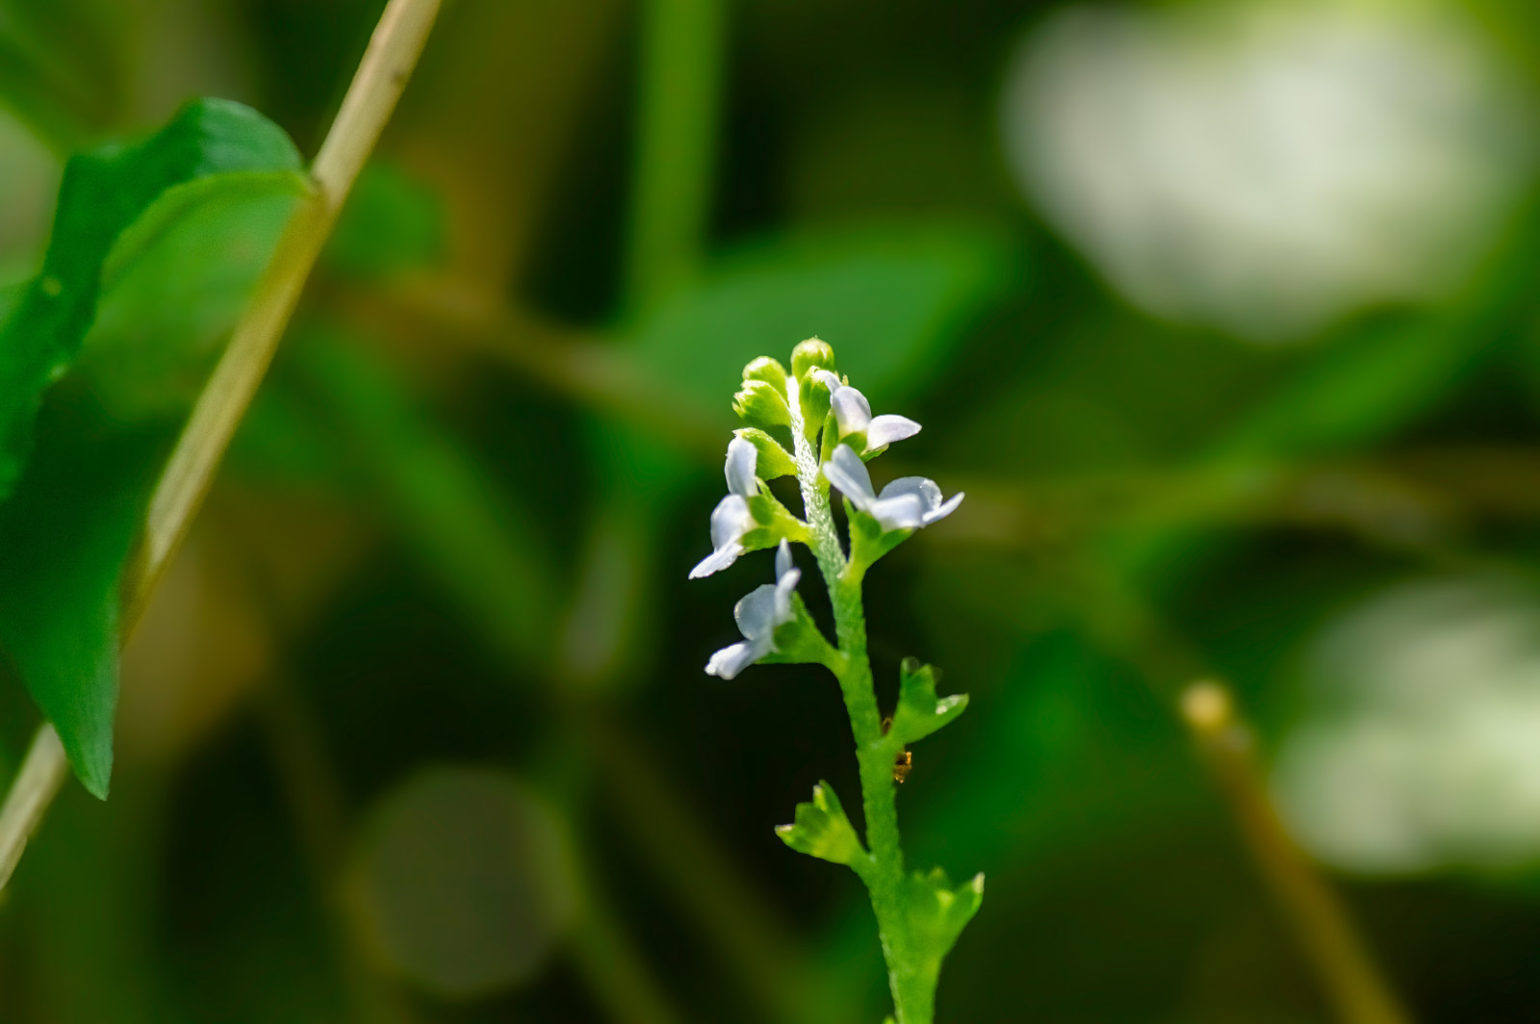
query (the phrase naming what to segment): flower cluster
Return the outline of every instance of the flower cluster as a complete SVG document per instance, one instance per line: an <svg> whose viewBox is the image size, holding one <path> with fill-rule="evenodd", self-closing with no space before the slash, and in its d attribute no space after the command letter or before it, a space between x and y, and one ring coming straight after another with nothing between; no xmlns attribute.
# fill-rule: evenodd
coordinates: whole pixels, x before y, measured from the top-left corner
<svg viewBox="0 0 1540 1024"><path fill-rule="evenodd" d="M835 371L832 348L813 338L794 349L791 373L775 359L760 357L743 368L743 385L734 397L734 410L747 423L728 444L725 471L727 491L710 516L711 551L689 574L697 579L727 568L748 551L777 547L775 582L758 587L737 603L734 613L744 640L714 653L705 671L729 680L751 664L767 660L826 663L838 656L812 622L795 591L801 573L792 564L790 543L814 544L809 524L789 511L769 489L767 480L796 475L805 499L813 487L826 507L830 484L843 495L851 526L851 551L837 553L860 571L918 529L950 515L964 498L960 493L945 501L934 480L904 476L876 491L865 463L921 429L920 423L896 414L873 415L868 398Z"/></svg>

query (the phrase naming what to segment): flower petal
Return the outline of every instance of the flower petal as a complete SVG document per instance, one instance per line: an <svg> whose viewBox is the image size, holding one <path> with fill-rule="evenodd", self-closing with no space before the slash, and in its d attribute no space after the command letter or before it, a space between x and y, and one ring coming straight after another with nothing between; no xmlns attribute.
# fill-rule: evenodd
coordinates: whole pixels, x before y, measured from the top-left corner
<svg viewBox="0 0 1540 1024"><path fill-rule="evenodd" d="M865 510L876 497L868 471L857 453L847 445L840 444L836 447L830 458L823 466L824 476L849 499L855 507Z"/></svg>
<svg viewBox="0 0 1540 1024"><path fill-rule="evenodd" d="M742 670L755 662L766 653L753 643L746 641L742 641L719 650L711 656L705 668L706 674L715 675L724 680L734 679Z"/></svg>
<svg viewBox="0 0 1540 1024"><path fill-rule="evenodd" d="M740 631L747 640L754 643L762 643L765 651L773 649L773 636L775 625L776 586L772 584L763 584L738 601L734 608L734 616Z"/></svg>
<svg viewBox="0 0 1540 1024"><path fill-rule="evenodd" d="M795 616L791 602L791 598L800 580L801 574L800 570L793 568L779 576L774 588L774 611L773 628L792 621Z"/></svg>
<svg viewBox="0 0 1540 1024"><path fill-rule="evenodd" d="M904 495L914 495L919 499L922 512L927 512L941 504L942 493L939 487L932 479L916 476L895 479L884 486L879 497L883 499L892 499Z"/></svg>
<svg viewBox="0 0 1540 1024"><path fill-rule="evenodd" d="M746 500L739 495L731 494L724 497L712 512L710 530L714 551L691 570L688 578L695 579L710 575L731 565L744 551L741 539L744 533L755 524Z"/></svg>
<svg viewBox="0 0 1540 1024"><path fill-rule="evenodd" d="M921 430L921 424L904 416L893 414L883 414L872 418L866 429L867 441L867 451L878 449L897 441L912 437Z"/></svg>
<svg viewBox="0 0 1540 1024"><path fill-rule="evenodd" d="M728 567L736 561L738 557L742 555L744 550L741 545L734 544L727 547L717 549L707 556L692 569L689 575L690 579L703 578Z"/></svg>
<svg viewBox="0 0 1540 1024"><path fill-rule="evenodd" d="M713 511L710 518L710 533L714 549L721 549L739 541L743 534L753 527L754 520L746 499L736 494L729 494L720 501Z"/></svg>
<svg viewBox="0 0 1540 1024"><path fill-rule="evenodd" d="M776 552L775 571L777 581L793 569L793 563L792 554L789 542L784 537L780 542Z"/></svg>
<svg viewBox="0 0 1540 1024"><path fill-rule="evenodd" d="M872 416L869 402L859 390L853 387L845 386L832 393L831 406L834 413L840 437L866 430L872 421Z"/></svg>
<svg viewBox="0 0 1540 1024"><path fill-rule="evenodd" d="M866 511L887 531L905 529L910 530L917 529L924 525L925 508L922 499L915 493L901 493L893 496L876 499Z"/></svg>
<svg viewBox="0 0 1540 1024"><path fill-rule="evenodd" d="M960 492L940 506L926 513L924 520L924 525L929 525L950 515L961 503L965 495Z"/></svg>
<svg viewBox="0 0 1540 1024"><path fill-rule="evenodd" d="M753 497L758 493L756 471L758 452L752 443L736 435L728 444L725 468L726 483L730 494L737 495L745 499Z"/></svg>
<svg viewBox="0 0 1540 1024"><path fill-rule="evenodd" d="M943 503L940 488L931 479L915 476L896 479L884 487L880 495L867 511L886 529L916 529L944 518L957 508L963 498L960 494Z"/></svg>

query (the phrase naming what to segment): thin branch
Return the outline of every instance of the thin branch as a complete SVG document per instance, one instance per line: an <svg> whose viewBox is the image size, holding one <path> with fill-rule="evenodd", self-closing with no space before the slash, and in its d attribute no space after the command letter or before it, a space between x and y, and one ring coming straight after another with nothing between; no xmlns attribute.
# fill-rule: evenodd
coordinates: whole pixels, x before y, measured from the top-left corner
<svg viewBox="0 0 1540 1024"><path fill-rule="evenodd" d="M1338 897L1291 838L1259 776L1253 755L1251 731L1237 714L1229 692L1218 683L1204 681L1189 687L1181 702L1182 716L1229 804L1238 827L1262 875L1316 973L1340 1020L1347 1024L1409 1024L1410 1020L1377 968Z"/></svg>
<svg viewBox="0 0 1540 1024"><path fill-rule="evenodd" d="M44 725L36 733L23 764L17 774L0 815L0 890L4 887L20 860L28 840L68 775L68 764L59 738L52 725Z"/></svg>
<svg viewBox="0 0 1540 1024"><path fill-rule="evenodd" d="M135 559L125 568L123 584L123 640L130 636L167 565L177 551L207 493L226 449L259 387L315 263L352 186L391 115L424 46L440 6L440 0L389 0L334 122L312 166L313 194L293 215L245 313L196 404L152 496L144 534ZM51 724L41 727L0 813L0 889L4 886L67 773L64 753Z"/></svg>

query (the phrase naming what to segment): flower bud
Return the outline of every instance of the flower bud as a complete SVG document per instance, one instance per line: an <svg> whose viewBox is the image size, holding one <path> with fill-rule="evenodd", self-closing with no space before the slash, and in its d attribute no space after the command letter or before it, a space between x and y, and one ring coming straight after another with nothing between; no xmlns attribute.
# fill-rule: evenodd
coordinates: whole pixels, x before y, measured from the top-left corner
<svg viewBox="0 0 1540 1024"><path fill-rule="evenodd" d="M771 384L761 379L746 379L742 387L734 396L733 407L736 414L750 425L766 428L790 425L790 415L784 395Z"/></svg>
<svg viewBox="0 0 1540 1024"><path fill-rule="evenodd" d="M776 360L767 356L761 356L752 361L743 368L743 380L760 380L772 385L775 389L784 394L786 390L787 376L785 368Z"/></svg>
<svg viewBox="0 0 1540 1024"><path fill-rule="evenodd" d="M802 380L814 367L833 371L836 365L834 352L828 344L817 338L810 338L798 344L792 354L792 370L798 380Z"/></svg>
<svg viewBox="0 0 1540 1024"><path fill-rule="evenodd" d="M760 479L768 481L782 476L796 476L796 466L791 456L780 443L765 431L755 428L743 428L734 432L736 436L753 444L757 453L757 462L756 471Z"/></svg>

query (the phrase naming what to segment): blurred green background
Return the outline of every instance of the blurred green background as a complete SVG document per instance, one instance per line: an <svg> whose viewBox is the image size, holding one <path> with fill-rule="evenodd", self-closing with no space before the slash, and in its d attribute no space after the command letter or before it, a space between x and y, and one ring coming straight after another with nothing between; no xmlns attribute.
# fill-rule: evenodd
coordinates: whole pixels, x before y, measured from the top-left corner
<svg viewBox="0 0 1540 1024"><path fill-rule="evenodd" d="M1175 710L1194 678L1225 678L1255 726L1259 768L1293 834L1339 890L1391 984L1421 1022L1540 1021L1540 315L1536 105L1540 15L1526 0L1058 4L668 0L451 0L200 520L126 656L113 797L102 805L71 783L0 902L0 1022L877 1022L888 1004L871 911L848 873L789 852L771 831L821 777L855 800L855 765L837 689L816 669L757 666L730 684L701 673L708 653L736 638L730 606L762 576L745 566L695 584L742 364L818 334L879 411L908 413L927 428L879 463L879 477L922 472L969 500L878 567L867 602L880 692L890 701L902 656L938 663L971 711L919 749L899 809L914 862L989 876L987 900L943 972L938 1020L1285 1024L1333 1018ZM0 284L28 277L45 245L62 159L81 146L150 131L191 95L226 95L261 108L313 155L382 5L374 0L0 0ZM87 346L117 408L155 407L172 387L146 347L218 348L271 245L279 210L257 203L173 238L110 299ZM0 687L0 768L12 772L38 717L15 686Z"/></svg>

